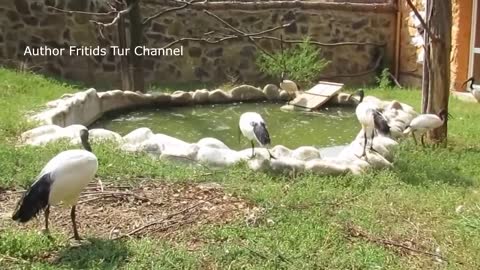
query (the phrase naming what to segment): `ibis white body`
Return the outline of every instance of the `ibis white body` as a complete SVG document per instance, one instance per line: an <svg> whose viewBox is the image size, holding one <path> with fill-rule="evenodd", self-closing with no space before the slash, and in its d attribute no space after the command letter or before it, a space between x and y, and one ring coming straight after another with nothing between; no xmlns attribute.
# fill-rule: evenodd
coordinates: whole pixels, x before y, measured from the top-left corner
<svg viewBox="0 0 480 270"><path fill-rule="evenodd" d="M290 93L294 93L298 91L299 90L297 84L294 82L290 80L283 80L280 84L280 88Z"/></svg>
<svg viewBox="0 0 480 270"><path fill-rule="evenodd" d="M471 92L475 99L480 102L480 89L476 88L473 88Z"/></svg>
<svg viewBox="0 0 480 270"><path fill-rule="evenodd" d="M242 134L246 138L251 141L256 141L259 145L264 146L269 144L270 142L268 131L267 131L265 122L259 113L252 112L247 112L242 114L239 121L239 127ZM254 126L258 126L257 130Z"/></svg>
<svg viewBox="0 0 480 270"><path fill-rule="evenodd" d="M42 171L41 175L48 173L53 181L51 184L48 201L50 205L57 205L62 202L65 206L71 206L75 205L82 190L93 180L98 168L98 161L96 156L91 152L84 150L77 149L75 150L68 150L60 153L49 161Z"/></svg>
<svg viewBox="0 0 480 270"><path fill-rule="evenodd" d="M442 126L443 124L443 120L438 116L434 114L421 114L413 119L410 123L408 128L404 131L404 134L407 134L413 131L417 134L422 134L429 130L438 128Z"/></svg>
<svg viewBox="0 0 480 270"><path fill-rule="evenodd" d="M369 138L373 137L374 127L375 129L374 121L373 112L376 108L376 104L371 102L361 102L356 108L355 112L358 120L361 125L365 135Z"/></svg>

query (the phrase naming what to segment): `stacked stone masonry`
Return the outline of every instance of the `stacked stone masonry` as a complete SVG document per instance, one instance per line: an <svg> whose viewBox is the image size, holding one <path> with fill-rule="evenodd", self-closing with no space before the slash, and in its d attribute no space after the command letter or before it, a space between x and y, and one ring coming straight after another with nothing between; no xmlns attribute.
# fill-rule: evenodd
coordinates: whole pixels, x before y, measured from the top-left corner
<svg viewBox="0 0 480 270"><path fill-rule="evenodd" d="M106 82L111 87L120 87L119 58L112 55L111 51L105 56L24 56L26 46L41 47L98 46L107 48L111 45L117 45L116 27L110 27L103 30L103 37L99 35L97 29L89 20L109 21L109 18L59 12L47 7L52 6L62 9L95 12L103 12L107 11L100 0L2 0L0 4L0 58L3 62L46 73L84 82L91 85L104 86ZM208 4L214 13L236 27L249 32L258 32L296 19L295 23L288 28L271 33L272 37L282 34L285 38L298 40L308 36L317 41L326 43L349 42L369 42L387 45L383 65L389 66L393 60L395 32L395 8L389 4L368 4L354 3L346 5L338 3L314 4L319 1L293 1L274 2L262 1L262 3L231 3L227 6L217 3ZM227 81L230 75L238 76L242 81L252 83L262 81L266 77L258 70L254 58L259 50L245 39L237 39L219 44L202 44L192 41L182 43L184 56L146 57L144 62L146 83L189 81L214 82ZM199 37L207 32L224 28L212 18L207 17L201 7L183 10L161 17L149 24L145 31L145 45L150 48L159 48L174 40L184 37ZM324 72L324 76L356 74L372 68L379 53L378 47L369 45L321 47L323 55L331 63ZM162 9L162 0L142 1L141 10L144 17L153 14ZM341 82L372 82L376 74L370 73L364 76L351 78L345 77L330 79ZM279 41L263 40L259 44L268 51L275 51L279 49Z"/></svg>

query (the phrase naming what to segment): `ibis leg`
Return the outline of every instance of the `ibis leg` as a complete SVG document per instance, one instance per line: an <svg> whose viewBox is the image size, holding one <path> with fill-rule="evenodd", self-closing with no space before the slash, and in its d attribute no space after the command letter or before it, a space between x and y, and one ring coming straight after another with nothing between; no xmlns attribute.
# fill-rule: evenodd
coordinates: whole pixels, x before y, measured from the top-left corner
<svg viewBox="0 0 480 270"><path fill-rule="evenodd" d="M414 134L414 131L411 132L414 142L415 142L415 145L418 145L416 138Z"/></svg>
<svg viewBox="0 0 480 270"><path fill-rule="evenodd" d="M426 147L424 142L424 138L425 134L422 134L421 137L421 143L424 148Z"/></svg>
<svg viewBox="0 0 480 270"><path fill-rule="evenodd" d="M365 157L366 155L367 138L367 134L365 130L364 133L364 144L363 151L361 157Z"/></svg>
<svg viewBox="0 0 480 270"><path fill-rule="evenodd" d="M47 207L45 209L44 214L45 220L45 224L44 233L49 234L49 211L50 213L49 208L51 206L47 205Z"/></svg>
<svg viewBox="0 0 480 270"><path fill-rule="evenodd" d="M254 144L253 140L252 142L251 140L252 153L251 158L255 157Z"/></svg>
<svg viewBox="0 0 480 270"><path fill-rule="evenodd" d="M375 134L376 133L372 133L372 135L370 145L370 151L372 151L379 154L380 156L381 154L375 149L374 149L373 145Z"/></svg>
<svg viewBox="0 0 480 270"><path fill-rule="evenodd" d="M269 154L269 158L272 159L276 159L276 157L272 155L270 151L269 151L267 147L267 150Z"/></svg>
<svg viewBox="0 0 480 270"><path fill-rule="evenodd" d="M371 151L375 151L376 153L376 151L373 147L373 141L375 136L375 132L372 132L372 135L370 139L370 149Z"/></svg>
<svg viewBox="0 0 480 270"><path fill-rule="evenodd" d="M71 219L73 227L74 239L77 240L83 240L80 237L78 233L76 221L76 217L75 210L76 212L76 207L74 204L71 209Z"/></svg>

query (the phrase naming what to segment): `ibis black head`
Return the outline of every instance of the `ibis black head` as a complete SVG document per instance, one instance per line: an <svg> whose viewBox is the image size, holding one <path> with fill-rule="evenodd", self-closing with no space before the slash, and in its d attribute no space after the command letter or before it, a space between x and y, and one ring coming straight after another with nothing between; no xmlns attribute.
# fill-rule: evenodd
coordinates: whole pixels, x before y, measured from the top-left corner
<svg viewBox="0 0 480 270"><path fill-rule="evenodd" d="M84 148L86 150L91 152L92 150L92 149L89 142L89 133L88 129L81 129L80 132L80 137L82 145Z"/></svg>
<svg viewBox="0 0 480 270"><path fill-rule="evenodd" d="M443 109L438 112L438 117L439 115L440 119L444 120L450 118L451 118L451 116L446 109Z"/></svg>
<svg viewBox="0 0 480 270"><path fill-rule="evenodd" d="M473 86L475 84L475 80L474 77L471 77L468 79L464 82L463 81L462 87L463 87L469 82L471 82L469 89L472 90L474 89Z"/></svg>
<svg viewBox="0 0 480 270"><path fill-rule="evenodd" d="M359 89L355 92L354 96L355 95L359 97L359 102L361 103L363 101L364 95L364 91L363 89Z"/></svg>

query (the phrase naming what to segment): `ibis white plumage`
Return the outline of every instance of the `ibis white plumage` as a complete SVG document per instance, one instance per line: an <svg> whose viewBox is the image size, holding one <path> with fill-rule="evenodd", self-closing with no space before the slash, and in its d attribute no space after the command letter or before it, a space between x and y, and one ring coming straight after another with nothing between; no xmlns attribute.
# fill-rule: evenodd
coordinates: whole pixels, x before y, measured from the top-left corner
<svg viewBox="0 0 480 270"><path fill-rule="evenodd" d="M282 80L281 84L280 82L280 87L281 89L286 91L291 94L294 94L299 91L298 85L294 82L290 80Z"/></svg>
<svg viewBox="0 0 480 270"><path fill-rule="evenodd" d="M288 93L292 95L295 95L300 89L300 88L295 82L291 80L285 79L285 74L286 73L282 72L281 79L281 81L279 85L280 87L280 89L284 90Z"/></svg>
<svg viewBox="0 0 480 270"><path fill-rule="evenodd" d="M424 139L425 133L430 130L438 128L442 126L444 122L448 115L448 113L445 109L441 109L438 114L423 114L419 115L413 119L404 131L404 134L407 135L411 133L414 140L415 144L417 144L416 138L415 136L416 134L421 136L421 143L425 148Z"/></svg>
<svg viewBox="0 0 480 270"><path fill-rule="evenodd" d="M360 102L357 106L355 112L358 120L362 127L364 139L363 151L361 157L366 157L366 149L369 138L370 140L370 151L378 152L373 148L373 140L376 132L386 135L390 135L390 128L387 120L378 107L376 103L372 102L364 101L363 102L364 94L363 90L359 90L356 94L360 96Z"/></svg>
<svg viewBox="0 0 480 270"><path fill-rule="evenodd" d="M474 77L471 77L464 82L462 86L465 86L469 81L470 83L469 92L473 95L476 100L480 102L480 89L474 87L475 81Z"/></svg>
<svg viewBox="0 0 480 270"><path fill-rule="evenodd" d="M267 129L266 124L260 114L253 112L246 112L241 115L239 122L239 128L243 136L250 140L252 148L252 157L256 156L255 155L254 146L254 141L256 141L260 146L265 147L270 145L271 141L269 133ZM267 150L269 152L270 158L274 158L271 153Z"/></svg>
<svg viewBox="0 0 480 270"><path fill-rule="evenodd" d="M81 143L86 150L78 149L63 151L50 160L38 175L36 180L24 194L19 202L16 210L12 217L13 220L23 223L27 222L37 215L40 211L44 209L45 223L45 232L49 232L48 223L49 213L51 205L57 205L61 203L67 207L71 207L71 219L73 227L73 232L75 240L80 240L75 219L76 204L81 192L95 176L98 168L98 162L97 158L92 152L88 139L89 135L88 130L84 129L80 130Z"/></svg>

